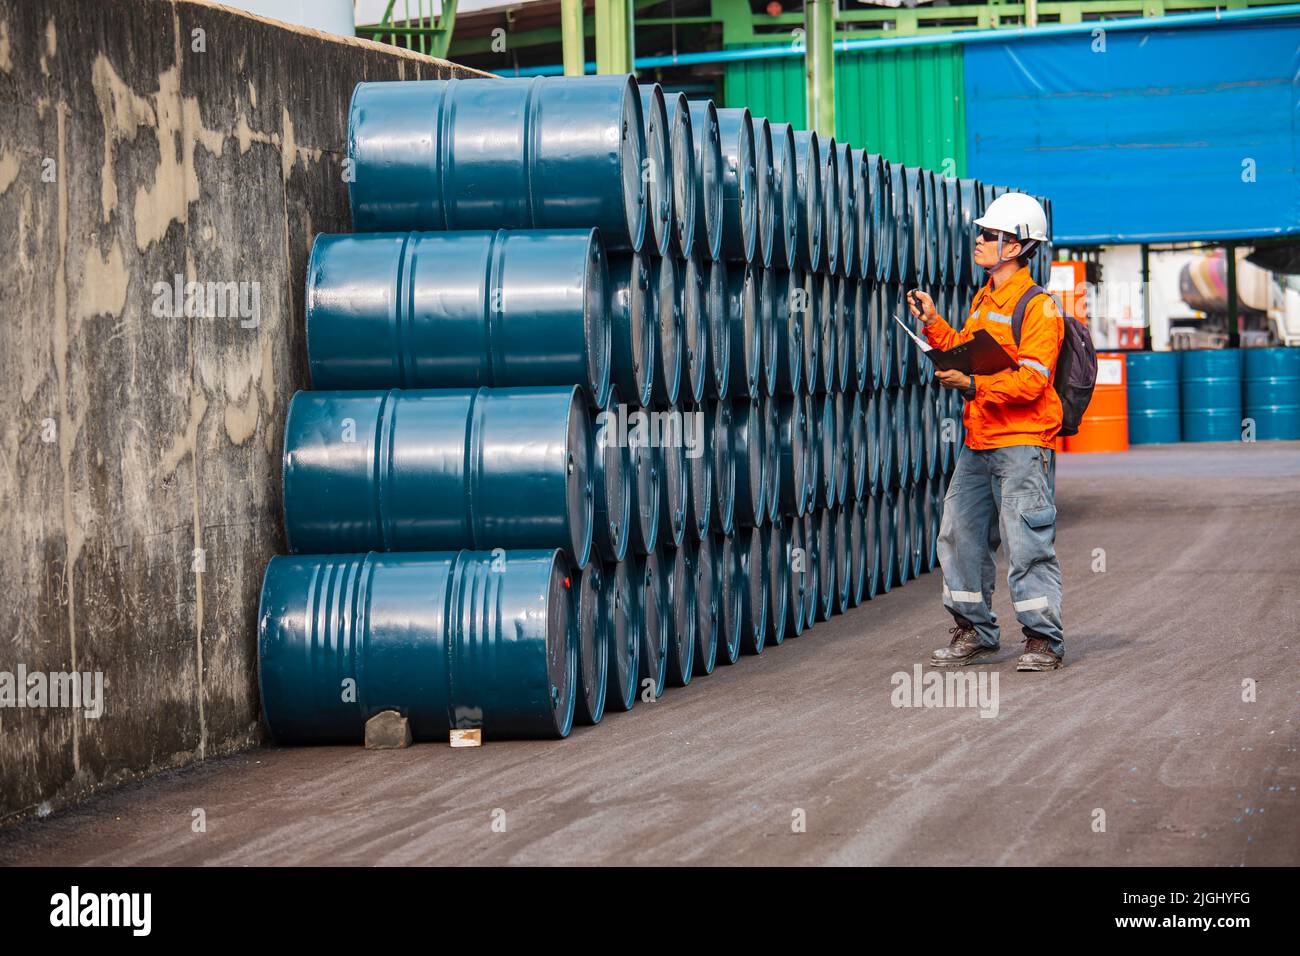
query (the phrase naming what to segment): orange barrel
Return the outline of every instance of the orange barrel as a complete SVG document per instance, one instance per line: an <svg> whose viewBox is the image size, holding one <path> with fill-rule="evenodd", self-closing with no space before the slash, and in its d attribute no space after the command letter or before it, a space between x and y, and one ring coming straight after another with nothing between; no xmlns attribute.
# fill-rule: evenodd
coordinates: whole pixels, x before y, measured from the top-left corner
<svg viewBox="0 0 1300 956"><path fill-rule="evenodd" d="M1098 353L1098 366L1096 383L1091 401L1080 425L1078 434L1065 438L1066 452L1101 452L1124 451L1129 448L1128 435L1127 390L1125 357L1123 353Z"/></svg>

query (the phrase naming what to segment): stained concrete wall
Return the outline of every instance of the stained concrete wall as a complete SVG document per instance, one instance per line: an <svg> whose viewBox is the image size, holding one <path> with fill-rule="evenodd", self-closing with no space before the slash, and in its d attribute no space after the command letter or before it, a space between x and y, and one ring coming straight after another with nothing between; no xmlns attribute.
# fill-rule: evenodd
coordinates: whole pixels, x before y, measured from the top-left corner
<svg viewBox="0 0 1300 956"><path fill-rule="evenodd" d="M99 787L249 746L260 739L254 632L261 575L269 557L282 550L279 442L288 398L307 383L301 293L312 236L350 228L344 168L347 100L359 80L437 78L461 71L449 64L371 43L289 28L198 0L0 0L0 425L0 672L103 672L104 713L94 720L78 709L0 707L0 819L67 803ZM168 316L168 295L155 294L179 273L188 282L245 283L244 312L226 306L225 317ZM258 287L260 315L252 315L253 283Z"/></svg>

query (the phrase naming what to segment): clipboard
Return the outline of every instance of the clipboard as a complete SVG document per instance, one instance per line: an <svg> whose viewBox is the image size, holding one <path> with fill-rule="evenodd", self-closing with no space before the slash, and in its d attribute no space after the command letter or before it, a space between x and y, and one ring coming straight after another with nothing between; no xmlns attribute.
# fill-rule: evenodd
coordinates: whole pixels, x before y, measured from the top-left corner
<svg viewBox="0 0 1300 956"><path fill-rule="evenodd" d="M976 329L970 340L946 350L935 349L917 335L895 315L894 319L938 370L956 370L968 375L991 375L1004 370L1016 368L1017 364L985 329Z"/></svg>

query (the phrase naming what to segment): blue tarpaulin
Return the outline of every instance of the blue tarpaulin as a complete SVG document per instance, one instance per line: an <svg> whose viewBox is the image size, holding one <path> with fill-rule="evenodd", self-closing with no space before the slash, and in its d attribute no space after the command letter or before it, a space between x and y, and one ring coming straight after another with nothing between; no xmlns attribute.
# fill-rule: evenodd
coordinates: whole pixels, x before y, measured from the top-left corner
<svg viewBox="0 0 1300 956"><path fill-rule="evenodd" d="M969 175L1052 198L1055 242L1079 244L1249 238L1300 233L1300 18L1097 34L1088 32L970 45L964 53Z"/></svg>

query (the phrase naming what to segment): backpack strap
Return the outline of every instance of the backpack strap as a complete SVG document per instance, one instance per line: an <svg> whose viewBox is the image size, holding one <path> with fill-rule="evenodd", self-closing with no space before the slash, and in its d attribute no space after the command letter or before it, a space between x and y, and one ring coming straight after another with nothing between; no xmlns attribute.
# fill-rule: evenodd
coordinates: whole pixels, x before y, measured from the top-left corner
<svg viewBox="0 0 1300 956"><path fill-rule="evenodd" d="M1018 348L1020 342L1023 323L1026 310L1029 303L1039 295L1048 295L1047 291L1038 285L1033 285L1023 293L1014 308L1012 318L1012 330L1014 340Z"/></svg>

